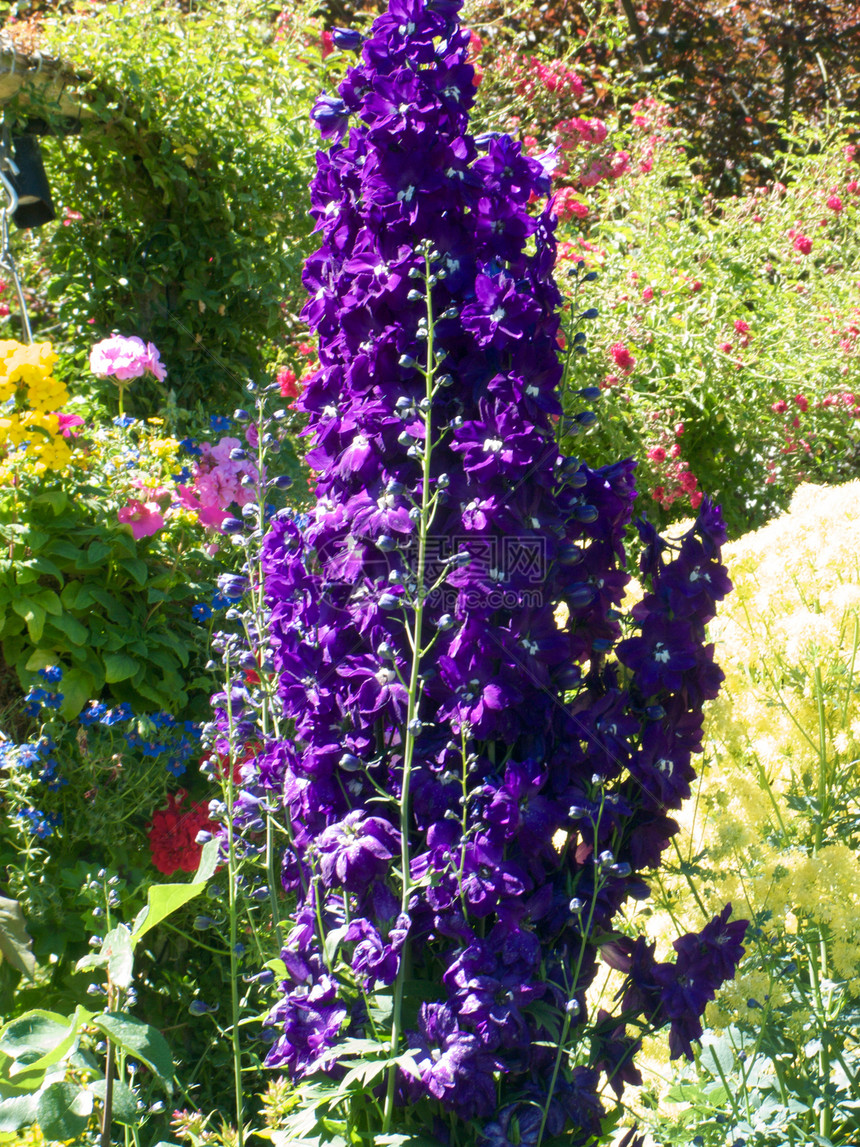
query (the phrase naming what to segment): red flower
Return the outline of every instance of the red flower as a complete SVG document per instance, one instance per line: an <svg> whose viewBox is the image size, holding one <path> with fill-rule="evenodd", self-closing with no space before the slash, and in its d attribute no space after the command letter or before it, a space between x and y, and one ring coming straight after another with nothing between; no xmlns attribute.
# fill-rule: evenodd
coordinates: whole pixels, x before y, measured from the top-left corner
<svg viewBox="0 0 860 1147"><path fill-rule="evenodd" d="M835 213L840 213L843 209L843 205L842 200L835 194L829 196L826 201L827 207Z"/></svg>
<svg viewBox="0 0 860 1147"><path fill-rule="evenodd" d="M793 248L797 251L804 255L808 255L812 249L812 240L801 234L797 234L793 241Z"/></svg>
<svg viewBox="0 0 860 1147"><path fill-rule="evenodd" d="M297 382L295 373L290 368L282 368L277 372L276 379L280 389L280 393L282 397L296 397L298 393Z"/></svg>
<svg viewBox="0 0 860 1147"><path fill-rule="evenodd" d="M201 830L213 831L217 826L209 818L207 802L185 805L188 794L184 789L168 794L168 807L154 812L148 834L153 864L162 874L170 875L177 871L195 872L199 864L202 848L195 839Z"/></svg>
<svg viewBox="0 0 860 1147"><path fill-rule="evenodd" d="M628 348L622 342L616 342L610 348L610 354L616 366L626 373L630 373L635 365L635 359Z"/></svg>

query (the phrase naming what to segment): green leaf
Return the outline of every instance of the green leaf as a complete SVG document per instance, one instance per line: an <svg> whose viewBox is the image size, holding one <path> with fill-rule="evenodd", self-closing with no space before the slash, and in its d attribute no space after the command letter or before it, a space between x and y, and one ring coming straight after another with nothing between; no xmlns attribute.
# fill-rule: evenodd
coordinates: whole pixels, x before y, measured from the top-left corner
<svg viewBox="0 0 860 1147"><path fill-rule="evenodd" d="M46 1069L61 1061L76 1047L78 1034L83 1026L91 1020L93 1014L78 1004L69 1023L65 1037L47 1053L27 1064L28 1071Z"/></svg>
<svg viewBox="0 0 860 1147"><path fill-rule="evenodd" d="M18 970L33 979L36 967L36 962L32 952L32 940L28 934L20 905L17 901L0 897L0 952L5 960Z"/></svg>
<svg viewBox="0 0 860 1147"><path fill-rule="evenodd" d="M36 1009L8 1022L0 1031L0 1052L16 1060L31 1052L41 1055L51 1052L64 1038L68 1030L68 1018L60 1014Z"/></svg>
<svg viewBox="0 0 860 1147"><path fill-rule="evenodd" d="M103 562L106 557L111 553L112 546L107 543L96 540L91 542L87 550L87 556L88 562L94 564Z"/></svg>
<svg viewBox="0 0 860 1147"><path fill-rule="evenodd" d="M69 1081L59 1081L51 1084L39 1093L36 1107L37 1121L46 1139L74 1140L85 1131L93 1108L93 1093Z"/></svg>
<svg viewBox="0 0 860 1147"><path fill-rule="evenodd" d="M62 682L63 696L60 712L65 719L70 720L77 716L87 701L96 696L97 691L94 679L91 674L81 668L72 668L64 673Z"/></svg>
<svg viewBox="0 0 860 1147"><path fill-rule="evenodd" d="M63 610L60 598L56 592L45 588L31 595L31 600L38 604L49 614L55 616L60 614Z"/></svg>
<svg viewBox="0 0 860 1147"><path fill-rule="evenodd" d="M83 550L72 542L61 538L53 540L47 548L47 552L55 556L61 557L71 561L76 562L83 557Z"/></svg>
<svg viewBox="0 0 860 1147"><path fill-rule="evenodd" d="M48 504L56 517L65 509L68 504L68 496L65 490L57 488L53 489L44 490L33 499L34 504Z"/></svg>
<svg viewBox="0 0 860 1147"><path fill-rule="evenodd" d="M15 1096L4 1099L0 1104L0 1132L14 1132L36 1121L37 1093L27 1095Z"/></svg>
<svg viewBox="0 0 860 1147"><path fill-rule="evenodd" d="M108 683L116 683L133 677L140 669L140 663L124 653L106 653L104 660L105 668L105 678Z"/></svg>
<svg viewBox="0 0 860 1147"><path fill-rule="evenodd" d="M108 973L113 984L123 990L130 988L132 980L134 956L130 936L130 931L123 923L106 933L101 949L101 954L107 958Z"/></svg>
<svg viewBox="0 0 860 1147"><path fill-rule="evenodd" d="M148 568L146 562L139 558L130 558L122 559L119 564L125 571L129 573L139 586L145 585L148 577Z"/></svg>
<svg viewBox="0 0 860 1147"><path fill-rule="evenodd" d="M137 1107L137 1097L130 1087L122 1081L115 1079L112 1086L112 1105L111 1109L113 1119L120 1123L129 1125L135 1123L139 1118ZM104 1103L106 1088L106 1080L98 1080L90 1084L90 1089L95 1097Z"/></svg>
<svg viewBox="0 0 860 1147"><path fill-rule="evenodd" d="M169 1047L161 1033L151 1026L123 1013L109 1012L94 1016L92 1023L107 1035L114 1044L152 1070L164 1085L168 1093L172 1092L173 1063Z"/></svg>
<svg viewBox="0 0 860 1147"><path fill-rule="evenodd" d="M218 841L212 840L204 844L197 872L190 883L164 883L151 885L148 891L147 904L140 912L135 920L131 933L132 946L136 945L140 938L168 916L202 892L214 873L217 866L219 847Z"/></svg>
<svg viewBox="0 0 860 1147"><path fill-rule="evenodd" d="M89 631L77 618L68 613L63 613L51 619L51 626L65 635L73 645L82 646L88 641Z"/></svg>
<svg viewBox="0 0 860 1147"><path fill-rule="evenodd" d="M12 600L12 608L26 623L31 640L37 643L41 640L45 625L46 611L41 605L27 598L20 598Z"/></svg>

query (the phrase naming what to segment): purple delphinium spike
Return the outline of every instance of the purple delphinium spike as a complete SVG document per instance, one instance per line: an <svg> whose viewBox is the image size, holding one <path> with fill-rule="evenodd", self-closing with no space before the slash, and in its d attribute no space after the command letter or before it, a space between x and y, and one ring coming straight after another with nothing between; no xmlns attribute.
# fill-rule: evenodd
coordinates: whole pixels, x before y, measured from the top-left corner
<svg viewBox="0 0 860 1147"><path fill-rule="evenodd" d="M560 415L558 341L561 297L551 275L556 251L546 168L504 135L477 143L466 131L474 89L457 0L391 0L335 96L320 97L313 114L333 146L320 154L310 197L321 247L306 263L307 320L318 334L320 365L298 404L307 413L317 504L303 530L288 516L274 521L263 547L273 655L283 709L295 736L262 752L258 774L281 787L291 843L284 861L284 886L298 896L302 942L285 948L285 996L268 1020L282 1031L266 1061L300 1076L330 1067L340 1034L367 1035L361 985L389 985L408 966L415 981L434 986L400 1044L414 1049L414 1070L398 1076L397 1103L427 1103L429 1117L477 1119L489 1144L505 1133L514 1109L535 1123L535 1135L569 1133L573 1145L600 1131L599 1071L552 1053L563 1016L588 1039L585 994L622 904L649 895L645 870L656 865L678 825L666 814L689 794L692 753L700 751L702 703L720 684L703 628L729 584L719 560L720 514L709 505L671 560L643 524L648 589L625 641L617 612L626 586L623 540L634 498L632 461L594 471L557 453L553 419ZM656 1017L678 1028L670 972L655 972L639 949L623 957L633 970L623 1018ZM732 971L739 948L718 934L700 939L694 961L698 1002ZM346 960L340 982L319 932L337 928ZM603 1034L594 1049L617 1069ZM404 825L409 874L398 870ZM419 664L413 663L419 600Z"/></svg>

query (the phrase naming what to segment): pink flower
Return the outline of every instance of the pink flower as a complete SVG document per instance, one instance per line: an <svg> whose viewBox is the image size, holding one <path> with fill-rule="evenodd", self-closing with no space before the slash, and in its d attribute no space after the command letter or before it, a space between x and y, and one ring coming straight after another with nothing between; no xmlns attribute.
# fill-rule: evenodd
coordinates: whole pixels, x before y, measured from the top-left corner
<svg viewBox="0 0 860 1147"><path fill-rule="evenodd" d="M858 194L858 191L860 191L860 183L855 180L850 180L846 185L846 191L850 194Z"/></svg>
<svg viewBox="0 0 860 1147"><path fill-rule="evenodd" d="M697 510L703 499L703 495L701 491L695 490L690 493L689 501L692 508Z"/></svg>
<svg viewBox="0 0 860 1147"><path fill-rule="evenodd" d="M80 221L84 218L80 212L74 211L67 207L64 207L64 217L62 221L63 226L69 226L74 222Z"/></svg>
<svg viewBox="0 0 860 1147"><path fill-rule="evenodd" d="M154 534L164 527L165 522L157 504L153 502L143 503L136 499L132 499L118 511L117 518L120 523L130 525L133 538L137 540Z"/></svg>
<svg viewBox="0 0 860 1147"><path fill-rule="evenodd" d="M717 348L724 354L729 354L733 348L732 343L728 342L722 342L717 344Z"/></svg>
<svg viewBox="0 0 860 1147"><path fill-rule="evenodd" d="M65 414L60 412L56 412L56 416L58 420L58 428L63 437L67 438L73 434L72 427L84 424L84 419L78 415Z"/></svg>
<svg viewBox="0 0 860 1147"><path fill-rule="evenodd" d="M648 286L643 289L641 296L642 300L647 302L652 300L654 295L653 288Z"/></svg>
<svg viewBox="0 0 860 1147"><path fill-rule="evenodd" d="M167 372L160 360L159 352L152 343L146 344L136 336L127 337L116 335L93 344L90 353L90 370L99 377L113 377L122 383L140 377L148 371L159 381L164 381Z"/></svg>
<svg viewBox="0 0 860 1147"><path fill-rule="evenodd" d="M661 463L665 461L666 457L666 450L661 446L655 446L648 450L647 455L648 459L656 463Z"/></svg>
<svg viewBox="0 0 860 1147"><path fill-rule="evenodd" d="M834 194L829 196L826 201L827 207L835 213L840 213L843 209L843 204L841 198Z"/></svg>
<svg viewBox="0 0 860 1147"><path fill-rule="evenodd" d="M798 234L794 237L793 244L794 249L804 255L808 255L812 249L812 240L802 234Z"/></svg>
<svg viewBox="0 0 860 1147"><path fill-rule="evenodd" d="M652 494L652 498L658 501L662 501L665 496L665 488L662 486L658 486L653 489Z"/></svg>
<svg viewBox="0 0 860 1147"><path fill-rule="evenodd" d="M771 405L771 410L775 413L784 413L787 409L787 403L783 400L779 400Z"/></svg>
<svg viewBox="0 0 860 1147"><path fill-rule="evenodd" d="M627 347L622 342L616 342L610 348L610 354L616 366L625 373L631 373L636 361Z"/></svg>
<svg viewBox="0 0 860 1147"><path fill-rule="evenodd" d="M745 334L749 332L750 328L749 324L742 320L734 320L734 328L737 333L741 334Z"/></svg>
<svg viewBox="0 0 860 1147"><path fill-rule="evenodd" d="M589 212L588 206L577 199L576 194L572 188L567 187L559 190L555 195L553 207L554 213L559 220L564 220L574 217L582 219L588 216Z"/></svg>
<svg viewBox="0 0 860 1147"><path fill-rule="evenodd" d="M677 437L683 435L685 427L683 422L680 422L674 425L674 432Z"/></svg>
<svg viewBox="0 0 860 1147"><path fill-rule="evenodd" d="M4 303L0 303L0 317L5 317L9 315L10 311L8 304Z"/></svg>
<svg viewBox="0 0 860 1147"><path fill-rule="evenodd" d="M794 397L794 402L803 413L807 412L808 408L808 400L803 394L796 394Z"/></svg>
<svg viewBox="0 0 860 1147"><path fill-rule="evenodd" d="M695 293L703 289L703 284L700 280L695 280L690 284L690 288L691 292Z"/></svg>
<svg viewBox="0 0 860 1147"><path fill-rule="evenodd" d="M689 471L686 471L680 475L679 480L681 487L687 492L695 491L697 484L697 477Z"/></svg>

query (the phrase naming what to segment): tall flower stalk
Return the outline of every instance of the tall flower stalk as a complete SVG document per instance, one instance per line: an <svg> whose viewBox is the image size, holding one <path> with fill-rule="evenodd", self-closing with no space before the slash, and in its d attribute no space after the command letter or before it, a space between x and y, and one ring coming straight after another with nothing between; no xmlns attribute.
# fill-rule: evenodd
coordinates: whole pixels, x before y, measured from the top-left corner
<svg viewBox="0 0 860 1147"><path fill-rule="evenodd" d="M668 815L689 793L692 753L700 749L701 706L720 686L703 627L729 586L718 557L723 523L710 505L674 553L642 522L644 597L623 629L620 607L627 581L623 540L634 498L632 461L594 471L558 452L560 295L551 276L556 254L549 195L552 158L534 159L508 136L467 134L474 75L456 0L393 0L366 40L339 31L341 45L362 51L336 95L320 97L314 116L333 146L319 155L311 202L322 246L306 265L307 319L319 336L320 369L303 392L318 503L302 528L290 515L274 519L263 546L271 649L289 739L269 741L253 766L281 791L290 836L281 881L295 905L282 953L284 994L268 1018L278 1034L266 1061L302 1081L304 1100L287 1122L287 1135L388 1134L429 1129L447 1144L542 1143L564 1132L574 1145L601 1133L601 1071L615 1090L638 1077L632 1061L643 1029L670 1023L674 1053L689 1052L705 1005L740 956L744 924L722 916L677 944L677 963L660 963L646 943L623 935L616 920L626 901L649 895L646 879L678 827ZM615 1013L591 1013L586 996L602 955L625 974Z"/></svg>

